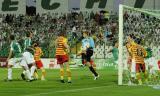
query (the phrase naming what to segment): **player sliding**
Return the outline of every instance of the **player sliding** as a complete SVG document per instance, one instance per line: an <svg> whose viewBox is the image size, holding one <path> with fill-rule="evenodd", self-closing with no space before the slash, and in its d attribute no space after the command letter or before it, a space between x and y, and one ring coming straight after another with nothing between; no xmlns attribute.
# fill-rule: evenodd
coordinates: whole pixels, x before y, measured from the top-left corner
<svg viewBox="0 0 160 96"><path fill-rule="evenodd" d="M58 37L56 41L56 45L55 43L56 47L56 54L57 64L61 65L60 66L60 79L62 83L65 83L64 78L64 64L66 64L66 70L68 78L68 83L71 83L71 73L69 65L69 54L68 54L70 49L69 48L68 44L67 43L67 38L65 38L65 34L67 33L64 32L60 32Z"/></svg>
<svg viewBox="0 0 160 96"><path fill-rule="evenodd" d="M82 54L82 57L83 61L82 62L88 66L90 70L94 75L94 80L97 80L99 76L95 69L93 67L92 61L94 60L91 60L91 58L93 55L93 51L94 47L95 47L93 38L88 36L88 32L83 32L82 47L82 52L78 53L79 54L77 55Z"/></svg>
<svg viewBox="0 0 160 96"><path fill-rule="evenodd" d="M147 77L147 72L146 72L144 59L147 55L147 53L145 49L140 45L139 46L140 42L141 41L137 41L137 43L130 37L128 37L128 43L132 44L131 45L130 52L132 60L132 64L135 63L136 77L138 80L138 84L140 85L144 84L142 83L141 72L145 75L144 76L146 83L148 82ZM134 38L136 39L135 36Z"/></svg>
<svg viewBox="0 0 160 96"><path fill-rule="evenodd" d="M16 36L12 35L10 37L11 42L10 46L10 50L9 55L7 59L8 63L8 81L12 81L12 67L16 65L18 62L20 64L25 71L28 79L30 80L28 81L32 81L31 75L27 64L24 62L22 61L24 60L23 55L21 59L21 56L22 52L21 54L21 48L19 44L15 39L15 37Z"/></svg>
<svg viewBox="0 0 160 96"><path fill-rule="evenodd" d="M46 71L45 70L43 66L43 64L41 60L41 56L43 55L42 49L39 47L39 43L38 42L34 42L33 44L35 52L34 53L34 57L36 65L38 69L41 69L42 73L41 80L45 80ZM37 78L38 80L38 77Z"/></svg>

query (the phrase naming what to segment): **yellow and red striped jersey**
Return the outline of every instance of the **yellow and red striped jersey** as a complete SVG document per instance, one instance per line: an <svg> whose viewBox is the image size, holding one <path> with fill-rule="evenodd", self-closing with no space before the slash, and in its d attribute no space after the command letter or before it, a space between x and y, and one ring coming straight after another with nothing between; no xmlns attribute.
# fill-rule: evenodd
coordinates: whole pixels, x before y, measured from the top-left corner
<svg viewBox="0 0 160 96"><path fill-rule="evenodd" d="M147 55L147 53L145 49L141 46L133 42L132 41L131 46L130 50L129 50L131 54L132 60L135 60L135 63L140 64L144 64L144 59Z"/></svg>
<svg viewBox="0 0 160 96"><path fill-rule="evenodd" d="M67 44L67 39L64 37L61 36L57 38L57 42L55 43L57 43L56 54L57 55L66 55L67 54L65 50L67 49L64 47L64 44Z"/></svg>
<svg viewBox="0 0 160 96"><path fill-rule="evenodd" d="M42 49L40 47L36 47L35 50L34 57L35 61L39 61L41 57L43 54Z"/></svg>
<svg viewBox="0 0 160 96"><path fill-rule="evenodd" d="M126 46L127 50L130 56L131 54L131 44L127 43Z"/></svg>

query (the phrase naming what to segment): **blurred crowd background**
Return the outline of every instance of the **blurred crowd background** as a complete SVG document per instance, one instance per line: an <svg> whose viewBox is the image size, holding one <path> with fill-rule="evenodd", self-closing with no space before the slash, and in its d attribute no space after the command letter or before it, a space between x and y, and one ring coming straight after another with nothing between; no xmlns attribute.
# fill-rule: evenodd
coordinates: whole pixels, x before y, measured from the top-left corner
<svg viewBox="0 0 160 96"><path fill-rule="evenodd" d="M66 14L60 14L56 13L52 14L49 13L40 15L39 14L31 16L27 15L20 15L18 16L9 14L7 15L0 15L0 57L6 57L8 54L9 47L9 43L8 36L11 34L15 34L18 41L21 45L23 47L24 40L26 37L26 32L31 32L33 33L33 37L32 39L33 41L37 40L39 41L44 53L44 57L54 57L54 53L55 49L54 46L54 42L59 32L64 31L67 33L68 41L72 49L71 50L71 51L74 55L80 49L78 49L80 45L82 37L82 32L84 31L88 31L94 39L96 43L95 42L96 46L100 46L106 44L112 45L112 43L116 40L118 31L118 17L116 13L114 13L106 11L101 11L96 13L90 12L91 13L85 12L73 12Z"/></svg>

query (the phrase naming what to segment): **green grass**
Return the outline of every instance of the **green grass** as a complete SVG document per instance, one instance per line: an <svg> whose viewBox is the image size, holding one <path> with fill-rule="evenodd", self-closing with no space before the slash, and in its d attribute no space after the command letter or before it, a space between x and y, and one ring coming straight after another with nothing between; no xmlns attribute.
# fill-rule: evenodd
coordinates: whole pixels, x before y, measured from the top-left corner
<svg viewBox="0 0 160 96"><path fill-rule="evenodd" d="M33 82L28 82L22 81L20 77L21 69L14 69L13 72L14 81L10 82L4 82L4 80L6 77L7 73L7 69L0 69L0 96L159 96L160 94L160 90L156 90L151 87L143 86L118 86L117 83L117 71L109 69L98 70L99 74L100 74L100 78L96 81L93 80L93 76L92 75L87 68L80 68L78 69L73 69L72 72L72 78L73 76L72 84L64 83L66 84L61 84L59 81L59 70L52 69L48 70L47 69L47 74L46 81L42 81L38 80Z"/></svg>

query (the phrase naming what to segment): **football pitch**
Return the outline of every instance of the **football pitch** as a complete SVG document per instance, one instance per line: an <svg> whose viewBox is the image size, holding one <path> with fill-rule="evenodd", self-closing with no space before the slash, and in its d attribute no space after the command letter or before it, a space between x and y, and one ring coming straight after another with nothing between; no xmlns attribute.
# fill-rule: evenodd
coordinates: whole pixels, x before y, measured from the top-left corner
<svg viewBox="0 0 160 96"><path fill-rule="evenodd" d="M72 69L72 82L71 84L65 83L64 84L60 83L59 78L59 70L54 69L50 69L46 70L47 72L46 81L37 80L37 81L30 82L26 82L21 80L20 74L22 70L20 69L14 69L13 72L13 78L14 80L10 82L5 82L4 79L6 78L7 74L7 69L2 69L1 67L0 72L0 96L159 96L160 94L160 90L153 89L152 87L144 86L118 86L117 83L117 71L112 69L104 69L98 70L100 77L98 80L94 81L92 75L87 68L84 68Z"/></svg>

